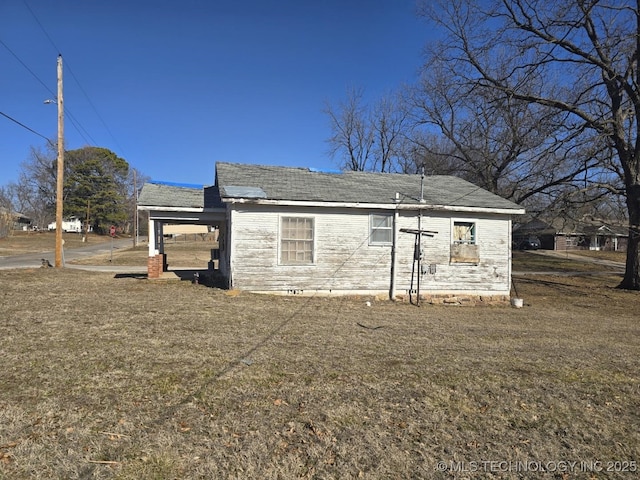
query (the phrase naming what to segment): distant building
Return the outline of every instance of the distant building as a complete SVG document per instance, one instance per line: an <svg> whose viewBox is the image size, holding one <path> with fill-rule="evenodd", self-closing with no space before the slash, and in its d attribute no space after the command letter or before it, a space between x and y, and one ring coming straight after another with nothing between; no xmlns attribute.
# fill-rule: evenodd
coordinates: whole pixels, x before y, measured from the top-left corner
<svg viewBox="0 0 640 480"><path fill-rule="evenodd" d="M62 221L62 228L63 232L68 233L68 232L75 233L82 233L84 230L84 224L80 219L72 217L72 218ZM48 231L55 231L57 227L57 222L53 222L48 225ZM89 232L93 231L91 224L89 227Z"/></svg>
<svg viewBox="0 0 640 480"><path fill-rule="evenodd" d="M555 218L548 221L537 219L514 227L513 237L516 248L524 240L533 236L539 238L542 249L553 250L591 250L614 251L626 251L628 242L628 227L620 224L587 218L579 221L560 218Z"/></svg>
<svg viewBox="0 0 640 480"><path fill-rule="evenodd" d="M9 230L21 230L28 229L32 222L30 218L18 212L15 212L3 207L0 207L0 224L4 229Z"/></svg>

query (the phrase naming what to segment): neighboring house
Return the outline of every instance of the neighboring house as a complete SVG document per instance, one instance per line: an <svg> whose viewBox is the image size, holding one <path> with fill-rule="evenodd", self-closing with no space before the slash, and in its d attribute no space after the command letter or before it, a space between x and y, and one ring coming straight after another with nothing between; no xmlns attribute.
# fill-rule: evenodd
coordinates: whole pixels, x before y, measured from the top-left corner
<svg viewBox="0 0 640 480"><path fill-rule="evenodd" d="M547 221L537 219L514 227L513 238L516 245L523 239L534 235L539 238L543 249L554 250L593 250L616 251L626 251L628 240L628 227L588 218L578 221L557 218Z"/></svg>
<svg viewBox="0 0 640 480"><path fill-rule="evenodd" d="M230 288L260 292L299 294L384 294L401 297L420 289L421 298L450 301L453 296L462 301L508 300L511 287L511 216L525 213L522 207L456 177L410 175L357 172L329 173L301 168L216 163L215 186L203 188L182 187L170 184L146 183L138 200L139 209L150 212L149 277L159 276L167 266L162 241L163 224L188 223L215 225L220 231L219 273ZM422 254L415 253L417 243Z"/></svg>
<svg viewBox="0 0 640 480"><path fill-rule="evenodd" d="M70 219L62 221L62 228L63 232L80 233L84 232L84 224L80 219L72 217ZM52 222L47 227L50 232L56 230L57 224L56 222ZM90 224L89 228L89 232L93 232L93 228Z"/></svg>
<svg viewBox="0 0 640 480"><path fill-rule="evenodd" d="M18 212L12 211L4 207L0 207L0 225L9 230L27 230L30 225L31 225L32 221L30 218Z"/></svg>

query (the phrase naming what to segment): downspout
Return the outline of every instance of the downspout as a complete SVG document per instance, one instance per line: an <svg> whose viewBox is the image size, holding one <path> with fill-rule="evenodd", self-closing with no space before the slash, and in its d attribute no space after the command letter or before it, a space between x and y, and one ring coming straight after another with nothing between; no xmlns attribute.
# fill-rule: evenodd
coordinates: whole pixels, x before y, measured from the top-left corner
<svg viewBox="0 0 640 480"><path fill-rule="evenodd" d="M418 224L418 253L417 251L418 258L417 262L418 266L417 289L417 306L421 305L420 304L420 285L422 274L422 250L421 246L422 230L422 206L419 207ZM421 174L420 197L420 204L425 204L424 193L424 167L422 167Z"/></svg>
<svg viewBox="0 0 640 480"><path fill-rule="evenodd" d="M513 283L512 276L512 268L513 248L512 225L512 220L513 219L509 218L508 225L508 243L507 241L508 249L508 257L509 255L508 264L508 291L510 296Z"/></svg>
<svg viewBox="0 0 640 480"><path fill-rule="evenodd" d="M422 251L421 245L422 231L422 208L419 208L418 216L418 220L417 247L417 251L413 253L417 258L417 285L416 306L420 306L420 285L422 273L421 269Z"/></svg>
<svg viewBox="0 0 640 480"><path fill-rule="evenodd" d="M390 282L389 296L390 300L395 301L396 299L396 295L395 291L396 287L396 254L398 235L398 229L399 211L397 207L399 200L399 193L396 191L395 198L396 207L394 211L392 229L393 227L392 236L391 261Z"/></svg>

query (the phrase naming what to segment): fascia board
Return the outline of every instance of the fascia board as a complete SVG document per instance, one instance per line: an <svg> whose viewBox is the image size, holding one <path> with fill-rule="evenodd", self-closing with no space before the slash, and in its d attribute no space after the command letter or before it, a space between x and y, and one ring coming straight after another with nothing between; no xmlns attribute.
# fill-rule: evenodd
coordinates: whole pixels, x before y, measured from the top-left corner
<svg viewBox="0 0 640 480"><path fill-rule="evenodd" d="M386 204L335 202L288 201L278 200L250 199L242 198L222 198L222 202L233 204L244 204L259 205L282 206L313 207L348 208L367 209L397 210L412 211L419 210L482 213L517 215L525 214L527 212L522 208L515 209L497 208L475 207L425 204Z"/></svg>

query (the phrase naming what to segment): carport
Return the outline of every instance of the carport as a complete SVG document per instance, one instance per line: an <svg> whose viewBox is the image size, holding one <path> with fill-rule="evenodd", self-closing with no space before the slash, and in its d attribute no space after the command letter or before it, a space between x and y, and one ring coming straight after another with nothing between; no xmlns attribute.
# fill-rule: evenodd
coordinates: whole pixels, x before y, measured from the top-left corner
<svg viewBox="0 0 640 480"><path fill-rule="evenodd" d="M219 197L216 193L217 187L154 181L145 183L140 193L137 210L148 212L149 219L148 264L148 278L160 278L167 269L168 264L164 246L164 225L169 224L205 225L218 228L220 232L220 239L224 238L225 228L225 207L218 201Z"/></svg>

